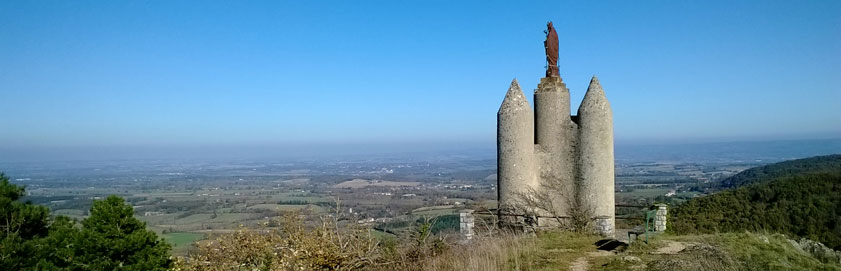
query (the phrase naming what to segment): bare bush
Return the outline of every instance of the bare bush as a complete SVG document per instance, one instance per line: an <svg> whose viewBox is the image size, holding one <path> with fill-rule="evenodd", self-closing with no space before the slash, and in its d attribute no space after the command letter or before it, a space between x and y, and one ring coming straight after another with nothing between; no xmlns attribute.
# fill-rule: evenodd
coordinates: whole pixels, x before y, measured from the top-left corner
<svg viewBox="0 0 841 271"><path fill-rule="evenodd" d="M517 193L517 199L521 202L522 206L513 207L515 211L526 216L526 223L532 222L535 226L540 222L540 218L546 218L552 220L557 226L561 228L583 233L589 233L593 231L593 216L594 212L591 206L585 202L580 200L580 195L577 194L578 189L574 189L573 184L558 178L545 177L538 188L529 187L525 192ZM566 206L569 208L562 208L559 206Z"/></svg>
<svg viewBox="0 0 841 271"><path fill-rule="evenodd" d="M257 229L241 228L232 233L222 234L214 241L197 244L199 251L187 257L178 259L175 270L213 271L232 270L357 270L375 265L379 260L378 242L364 228L340 227L335 218L326 217L322 219L320 224L313 228L307 228L296 213L284 215L278 222L280 228L274 229L265 228Z"/></svg>

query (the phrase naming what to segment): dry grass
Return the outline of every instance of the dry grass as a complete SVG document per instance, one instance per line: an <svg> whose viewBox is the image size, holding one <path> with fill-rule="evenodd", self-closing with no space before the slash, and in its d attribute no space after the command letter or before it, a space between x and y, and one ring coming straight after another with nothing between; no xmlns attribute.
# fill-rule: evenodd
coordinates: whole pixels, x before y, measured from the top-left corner
<svg viewBox="0 0 841 271"><path fill-rule="evenodd" d="M198 244L198 250L187 257L178 257L173 270L195 271L262 270L271 271L294 270L359 270L376 265L379 254L376 240L364 229L339 226L334 219L327 218L321 221L322 223L314 227L306 227L294 212L283 217L280 227L273 229L268 228L254 229L242 228L234 232L222 234L215 240Z"/></svg>
<svg viewBox="0 0 841 271"><path fill-rule="evenodd" d="M567 269L575 260L596 251L593 243L600 238L596 236L569 232L549 231L547 232L540 232L535 235L528 235L505 233L501 233L477 238L468 243L452 245L437 255L424 257L407 265L392 265L384 269L393 270L549 270Z"/></svg>
<svg viewBox="0 0 841 271"><path fill-rule="evenodd" d="M509 234L504 234L499 236L491 237L479 238L470 243L452 246L444 254L424 260L421 269L429 270L532 270L531 262L528 261L528 255L535 254L537 247L537 240L533 238L527 238L520 236Z"/></svg>
<svg viewBox="0 0 841 271"><path fill-rule="evenodd" d="M830 263L823 263L814 257L792 245L783 235L764 233L746 233L728 233L697 235L674 235L666 234L655 237L647 244L640 242L635 242L627 251L611 258L605 258L595 264L605 270L626 270L643 267L647 270L795 270L841 270L841 265ZM652 252L672 242L680 242L686 245L685 249L674 254L652 254ZM635 262L622 260L626 256L632 256L641 259Z"/></svg>

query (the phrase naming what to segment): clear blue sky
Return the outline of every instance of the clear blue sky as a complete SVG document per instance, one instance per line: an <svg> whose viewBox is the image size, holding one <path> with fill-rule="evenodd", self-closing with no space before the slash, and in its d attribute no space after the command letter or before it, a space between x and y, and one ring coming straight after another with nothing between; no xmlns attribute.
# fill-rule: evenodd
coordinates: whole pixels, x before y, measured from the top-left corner
<svg viewBox="0 0 841 271"><path fill-rule="evenodd" d="M841 1L620 1L581 4L577 1L332 1L1 1L0 10L0 148L217 145L421 143L425 144L474 142L494 146L496 113L511 79L517 78L529 96L544 72L543 31L546 21L553 20L559 34L561 75L571 89L574 112L592 75L597 74L613 106L617 142L704 141L747 139L841 137Z"/></svg>

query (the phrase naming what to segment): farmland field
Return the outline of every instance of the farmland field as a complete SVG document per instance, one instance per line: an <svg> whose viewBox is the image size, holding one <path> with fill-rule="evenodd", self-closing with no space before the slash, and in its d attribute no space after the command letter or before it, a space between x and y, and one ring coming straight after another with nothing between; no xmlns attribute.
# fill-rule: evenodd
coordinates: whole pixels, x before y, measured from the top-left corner
<svg viewBox="0 0 841 271"><path fill-rule="evenodd" d="M200 233L180 232L175 232L171 233L167 233L162 235L163 238L173 245L173 250L176 252L186 252L192 245L196 241L204 239L205 235Z"/></svg>

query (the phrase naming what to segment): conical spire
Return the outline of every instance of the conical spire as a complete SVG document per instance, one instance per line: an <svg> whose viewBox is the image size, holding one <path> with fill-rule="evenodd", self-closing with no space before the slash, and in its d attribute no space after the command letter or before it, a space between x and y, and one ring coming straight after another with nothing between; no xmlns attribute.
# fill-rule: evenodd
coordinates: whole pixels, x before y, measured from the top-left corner
<svg viewBox="0 0 841 271"><path fill-rule="evenodd" d="M506 99L508 99L508 97L520 96L521 94L524 98L525 97L518 82L516 78L515 77L512 81L506 94Z"/></svg>
<svg viewBox="0 0 841 271"><path fill-rule="evenodd" d="M600 84L598 77L595 75L594 74L589 85L588 90L588 94L590 91L594 91L603 92L603 90Z"/></svg>
<svg viewBox="0 0 841 271"><path fill-rule="evenodd" d="M605 113L610 112L610 105L602 88L599 81L597 76L594 75L592 78L586 93L578 111L581 117L583 112L593 113L596 112L600 112Z"/></svg>
<svg viewBox="0 0 841 271"><path fill-rule="evenodd" d="M524 107L528 108L529 106L528 102L516 78L515 77L512 81L504 99L500 108L501 111L503 108L512 107Z"/></svg>

